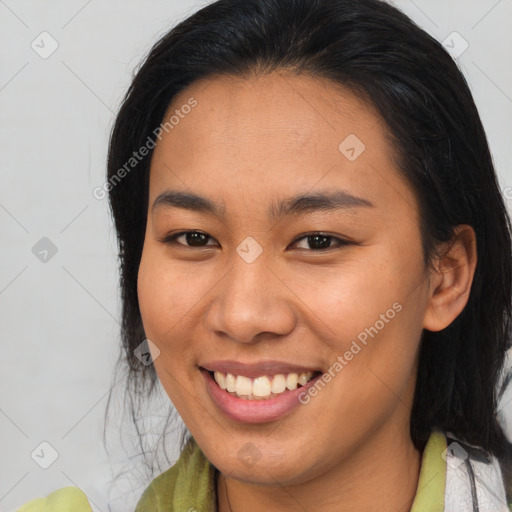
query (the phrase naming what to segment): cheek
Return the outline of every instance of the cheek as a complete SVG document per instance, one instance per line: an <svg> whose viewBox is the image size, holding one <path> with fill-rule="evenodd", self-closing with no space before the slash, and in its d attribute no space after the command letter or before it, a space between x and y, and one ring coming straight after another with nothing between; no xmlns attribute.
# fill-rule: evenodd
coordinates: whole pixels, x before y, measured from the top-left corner
<svg viewBox="0 0 512 512"><path fill-rule="evenodd" d="M145 245L139 267L137 286L139 306L146 336L159 348L159 354L154 359L155 368L161 382L169 397L174 404L180 404L181 397L180 390L190 377L192 365L183 364L193 358L192 347L188 342L186 321L187 315L193 307L196 297L191 288L187 275L169 267L169 261L150 245Z"/></svg>
<svg viewBox="0 0 512 512"><path fill-rule="evenodd" d="M172 338L179 340L179 337L173 336L173 326L179 327L178 318L184 314L179 310L184 306L183 301L175 298L180 296L176 289L176 283L163 268L163 263L156 252L145 246L143 252L139 268L137 284L139 307L146 337L157 345L161 353L155 364L157 371L162 359L166 359L170 352L174 351L175 343L171 344L167 341Z"/></svg>
<svg viewBox="0 0 512 512"><path fill-rule="evenodd" d="M137 282L137 287L138 301L145 332L149 339L155 338L155 332L158 328L158 318L163 318L159 315L162 303L161 296L163 289L158 271L159 267L154 262L151 253L145 244L143 251L139 267Z"/></svg>
<svg viewBox="0 0 512 512"><path fill-rule="evenodd" d="M173 401L180 399L173 394L179 392L180 386L177 388L172 376L178 376L182 384L197 377L195 368L198 346L191 340L199 339L202 335L194 336L202 322L200 316L204 308L204 301L208 299L209 293L218 278L217 273L204 270L200 270L193 264L170 259L161 248L150 242L144 248L140 263L137 282L139 306L146 336L157 346L160 352L155 361L155 368L164 387Z"/></svg>
<svg viewBox="0 0 512 512"><path fill-rule="evenodd" d="M333 363L339 354L343 358L335 373L343 373L348 378L359 380L368 378L368 368L373 368L377 374L385 373L400 386L401 375L407 380L407 374L412 367L418 345L417 341L422 329L422 299L423 287L417 285L421 278L421 263L386 251L382 246L375 250L378 254L369 255L364 261L360 259L349 262L341 268L333 269L327 274L322 269L322 279L316 279L312 274L301 285L304 301L313 311L318 331L329 346Z"/></svg>
<svg viewBox="0 0 512 512"><path fill-rule="evenodd" d="M204 295L205 291L190 272L176 267L161 251L154 248L150 245L144 248L139 268L137 285L139 305L145 330L148 337L152 336L158 341L165 342L166 338L173 336L173 331L180 329L182 321Z"/></svg>
<svg viewBox="0 0 512 512"><path fill-rule="evenodd" d="M358 254L336 267L328 268L318 268L303 274L300 280L290 281L290 287L316 315L318 322L323 322L329 329L327 338L342 339L355 336L359 331L378 320L380 314L385 312L403 295L401 290L406 288L404 272L390 264L384 250L375 248L376 255L368 255L363 258Z"/></svg>

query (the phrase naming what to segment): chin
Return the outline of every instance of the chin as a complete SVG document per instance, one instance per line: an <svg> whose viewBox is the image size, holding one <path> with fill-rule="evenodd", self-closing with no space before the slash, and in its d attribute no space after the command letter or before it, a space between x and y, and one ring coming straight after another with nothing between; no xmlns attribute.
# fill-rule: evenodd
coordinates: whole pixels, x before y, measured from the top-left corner
<svg viewBox="0 0 512 512"><path fill-rule="evenodd" d="M215 456L209 459L215 467L230 478L249 483L261 485L290 485L299 484L308 481L313 477L308 470L302 457L291 457L273 452L270 445L267 452L261 452L250 442L242 443L242 448L231 453L226 450L222 450L222 456Z"/></svg>

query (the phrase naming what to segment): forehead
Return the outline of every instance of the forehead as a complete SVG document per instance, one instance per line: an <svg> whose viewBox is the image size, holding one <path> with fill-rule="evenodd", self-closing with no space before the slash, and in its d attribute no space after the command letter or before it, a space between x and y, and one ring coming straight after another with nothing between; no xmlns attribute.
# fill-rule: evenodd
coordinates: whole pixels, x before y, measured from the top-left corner
<svg viewBox="0 0 512 512"><path fill-rule="evenodd" d="M384 124L373 107L360 99L347 89L326 79L320 79L305 75L273 72L269 74L243 78L219 76L198 80L177 95L164 116L164 122L174 116L173 128L162 134L162 139L157 143L152 160L150 184L150 200L167 187L199 190L226 201L243 198L255 204L277 193L289 196L319 188L339 187L363 197L372 197L371 202L401 199L413 205L412 194L395 167L390 146L386 137ZM185 108L191 101L197 102L193 109Z"/></svg>
<svg viewBox="0 0 512 512"><path fill-rule="evenodd" d="M338 143L351 133L375 145L381 133L380 119L373 106L362 101L348 89L329 80L277 71L267 74L247 77L215 76L197 81L176 96L168 109L164 119L168 119L183 108L192 97L197 101L197 106L172 129L173 133L194 139L200 138L204 150L229 144L244 147L245 152L270 153L279 146L288 151L306 150L308 146L322 146L337 150ZM256 143L273 142L265 147Z"/></svg>

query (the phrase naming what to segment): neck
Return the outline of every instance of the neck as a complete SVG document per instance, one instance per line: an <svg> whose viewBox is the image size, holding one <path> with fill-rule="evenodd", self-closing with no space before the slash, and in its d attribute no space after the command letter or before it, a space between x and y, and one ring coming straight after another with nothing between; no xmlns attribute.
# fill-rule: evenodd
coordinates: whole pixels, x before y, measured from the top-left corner
<svg viewBox="0 0 512 512"><path fill-rule="evenodd" d="M380 512L409 511L416 493L421 463L421 454L415 449L408 433L401 438L394 432L373 436L371 442L365 442L362 447L347 460L342 461L319 476L304 483L293 485L267 485L253 484L220 474L217 481L218 512L255 512L268 509L278 512L303 512L303 510L329 512L374 512L377 506Z"/></svg>

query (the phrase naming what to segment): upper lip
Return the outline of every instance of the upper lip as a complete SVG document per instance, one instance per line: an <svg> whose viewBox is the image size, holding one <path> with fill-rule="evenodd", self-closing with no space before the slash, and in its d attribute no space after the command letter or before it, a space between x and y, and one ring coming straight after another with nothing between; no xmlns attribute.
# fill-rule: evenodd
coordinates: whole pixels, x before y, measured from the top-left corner
<svg viewBox="0 0 512 512"><path fill-rule="evenodd" d="M317 372L322 371L317 368L302 365L279 361L262 361L255 363L246 363L230 360L224 360L220 361L206 362L199 366L209 371L216 371L254 378L265 375L275 375L279 374Z"/></svg>

